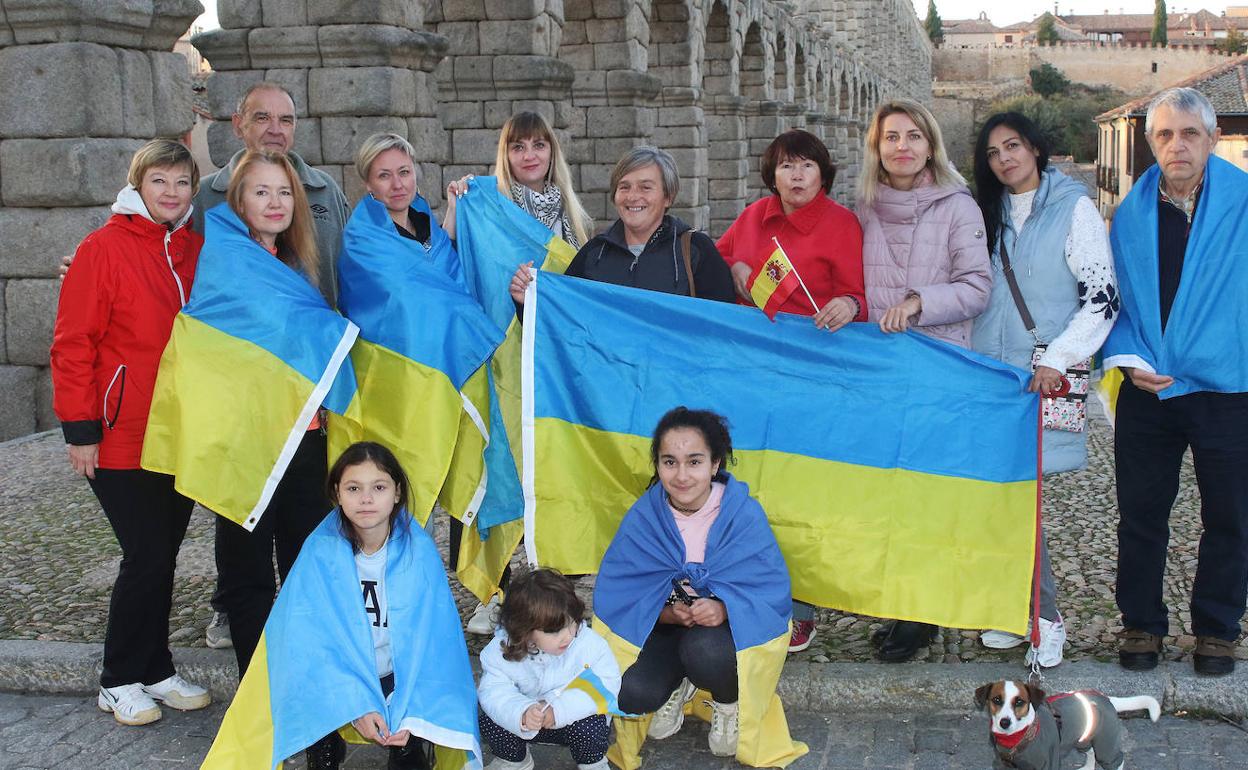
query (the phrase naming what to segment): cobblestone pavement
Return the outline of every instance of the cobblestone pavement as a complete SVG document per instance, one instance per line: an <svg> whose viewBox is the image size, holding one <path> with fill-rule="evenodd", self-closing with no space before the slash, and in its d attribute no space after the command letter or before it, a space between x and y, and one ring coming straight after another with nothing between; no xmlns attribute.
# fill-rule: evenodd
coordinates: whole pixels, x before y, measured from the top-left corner
<svg viewBox="0 0 1248 770"><path fill-rule="evenodd" d="M49 433L0 445L0 639L23 639L101 642L119 551L111 531L86 483L71 473L59 433ZM1069 638L1066 659L1115 660L1115 634L1120 628L1112 593L1115 575L1117 513L1114 494L1111 432L1103 421L1093 421L1089 438L1090 460L1087 470L1051 478L1044 487L1044 517ZM1183 482L1172 520L1172 543L1166 581L1172 635L1166 656L1175 660L1187 660L1194 647L1188 604L1195 569L1199 526L1199 502L1189 457L1183 470ZM180 555L170 639L176 646L202 646L214 576L211 514L197 508ZM870 633L880 621L826 610L820 612L816 643L798 657L819 661L871 661ZM953 663L976 660L1021 659L1025 650L989 651L977 643L977 631L944 629L920 661ZM453 578L451 583L462 612L468 615L477 602ZM445 517L438 517L437 538L445 549ZM587 599L592 591L592 578L580 579L580 591ZM470 637L469 644L478 652L486 638ZM1248 642L1240 642L1238 657L1248 660Z"/></svg>
<svg viewBox="0 0 1248 770"><path fill-rule="evenodd" d="M182 713L166 709L163 720L142 728L120 726L96 708L93 698L0 694L0 769L46 768L108 770L197 767L210 745L225 708L217 703L202 712ZM985 717L969 713L939 713L914 716L871 714L829 717L799 712L788 715L793 736L807 743L811 752L790 765L791 770L838 770L842 768L911 768L918 770L990 767L991 761ZM1157 724L1140 718L1127 721L1127 766L1135 770L1225 770L1248 767L1248 736L1242 727L1224 722L1164 716ZM711 756L706 744L707 725L694 721L666 742L649 742L643 750L643 770L729 770L736 762ZM353 747L344 767L350 770L385 767L385 752L378 747ZM539 767L552 770L574 770L575 766L564 748L540 747L533 752ZM301 757L286 763L286 768L303 768ZM1064 767L1081 766L1076 755Z"/></svg>

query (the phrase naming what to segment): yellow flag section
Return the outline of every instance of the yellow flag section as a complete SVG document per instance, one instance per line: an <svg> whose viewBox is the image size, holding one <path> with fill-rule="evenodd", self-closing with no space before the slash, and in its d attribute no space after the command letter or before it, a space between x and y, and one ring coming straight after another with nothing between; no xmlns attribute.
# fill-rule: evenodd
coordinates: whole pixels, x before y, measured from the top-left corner
<svg viewBox="0 0 1248 770"><path fill-rule="evenodd" d="M322 405L343 415L353 410L356 386L347 355L359 329L330 308L308 280L275 258L251 238L246 227L224 203L207 213L206 237L191 297L177 317L160 363L143 447L142 468L174 476L178 491L249 530L256 526L306 431Z"/></svg>
<svg viewBox="0 0 1248 770"><path fill-rule="evenodd" d="M1116 416L1116 403L1123 381L1124 377L1120 368L1116 366L1102 369L1100 377L1095 386L1096 395L1111 426L1114 424Z"/></svg>
<svg viewBox="0 0 1248 770"><path fill-rule="evenodd" d="M822 606L962 628L1001 628L1023 633L1027 623L1037 515L1037 398L1025 392L1026 372L914 333L884 335L873 325L853 324L829 336L802 319L781 314L773 326L750 309L542 274L525 301L525 371L526 547L531 562L573 573L595 572L623 514L644 490L653 472L648 455L651 434L661 415L676 405L715 410L729 418L737 462L731 468L763 506L787 563L794 597Z"/></svg>
<svg viewBox="0 0 1248 770"><path fill-rule="evenodd" d="M460 416L459 438L439 500L447 511L466 525L457 570L461 582L483 602L498 591L498 582L523 534L523 494L520 483L520 332L508 286L518 266L529 262L542 271L563 273L576 251L500 193L494 177L477 177L469 182L467 193L460 198L456 206L457 246L468 289L499 328L510 330L487 367L477 372L464 387L465 400L473 406Z"/></svg>

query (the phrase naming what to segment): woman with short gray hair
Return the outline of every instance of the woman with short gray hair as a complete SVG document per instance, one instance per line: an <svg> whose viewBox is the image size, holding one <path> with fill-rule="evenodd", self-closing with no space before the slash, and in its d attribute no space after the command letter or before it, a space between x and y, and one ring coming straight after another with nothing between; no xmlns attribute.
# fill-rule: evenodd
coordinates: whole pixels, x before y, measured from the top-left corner
<svg viewBox="0 0 1248 770"><path fill-rule="evenodd" d="M668 212L679 191L679 178L674 160L668 152L652 146L638 146L626 152L612 171L610 183L618 218L605 232L592 239L580 249L567 270L568 275L619 285L728 302L736 301L730 270L708 235L698 232ZM512 280L510 292L516 303L522 303L525 289L531 280L527 265L521 265Z"/></svg>

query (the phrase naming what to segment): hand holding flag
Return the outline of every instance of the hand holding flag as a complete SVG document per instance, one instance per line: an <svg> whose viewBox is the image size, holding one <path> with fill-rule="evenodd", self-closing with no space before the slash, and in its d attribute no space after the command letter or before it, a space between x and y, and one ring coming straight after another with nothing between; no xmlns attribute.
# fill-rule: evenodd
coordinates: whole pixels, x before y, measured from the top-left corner
<svg viewBox="0 0 1248 770"><path fill-rule="evenodd" d="M796 269L776 238L772 238L776 248L761 264L752 275L747 285L754 303L773 321L780 308L800 285L817 313L820 309L802 280Z"/></svg>

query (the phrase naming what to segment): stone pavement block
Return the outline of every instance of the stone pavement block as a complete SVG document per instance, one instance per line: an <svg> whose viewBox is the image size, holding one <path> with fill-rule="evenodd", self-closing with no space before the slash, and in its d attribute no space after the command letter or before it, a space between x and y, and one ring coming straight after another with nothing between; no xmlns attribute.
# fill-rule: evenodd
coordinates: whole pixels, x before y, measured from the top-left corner
<svg viewBox="0 0 1248 770"><path fill-rule="evenodd" d="M38 370L35 367L0 365L0 440L5 440L29 434L35 430L35 389Z"/></svg>
<svg viewBox="0 0 1248 770"><path fill-rule="evenodd" d="M122 85L120 61L115 50L94 43L73 42L0 48L0 103L5 106L0 112L0 138L26 137L113 136L123 134L122 104Z"/></svg>
<svg viewBox="0 0 1248 770"><path fill-rule="evenodd" d="M312 69L308 77L308 97L309 111L320 116L336 115L367 116L392 115L411 115L415 113L416 83L412 70L390 67L342 67Z"/></svg>
<svg viewBox="0 0 1248 770"><path fill-rule="evenodd" d="M60 282L55 279L11 279L5 282L5 325L7 356L10 363L37 366L47 366L59 294Z"/></svg>
<svg viewBox="0 0 1248 770"><path fill-rule="evenodd" d="M195 120L190 77L185 56L175 52L152 51L147 53L150 60L153 82L152 104L154 127L153 136L179 137L192 128Z"/></svg>
<svg viewBox="0 0 1248 770"><path fill-rule="evenodd" d="M121 63L123 135L146 139L151 138L155 132L155 123L153 117L153 94L154 88L151 61L145 52L122 49L117 52Z"/></svg>
<svg viewBox="0 0 1248 770"><path fill-rule="evenodd" d="M406 137L407 127L406 121L400 117L388 115L383 116L349 117L326 117L321 119L321 143L323 162L327 164L353 164L356 150L365 138L379 132L393 132Z"/></svg>
<svg viewBox="0 0 1248 770"><path fill-rule="evenodd" d="M84 208L0 208L0 231L5 234L0 243L0 275L9 277L56 278L62 255L72 254L86 235L104 224L111 215L111 211L107 206Z"/></svg>
<svg viewBox="0 0 1248 770"><path fill-rule="evenodd" d="M0 141L0 165L4 172L0 180L0 196L6 206L84 206L113 203L118 190L124 185L131 155L144 143L136 139L13 139Z"/></svg>

